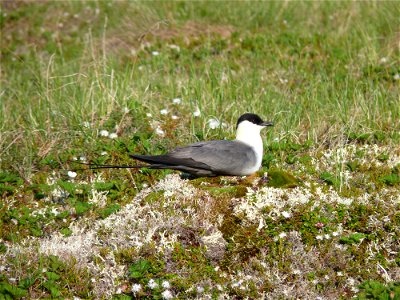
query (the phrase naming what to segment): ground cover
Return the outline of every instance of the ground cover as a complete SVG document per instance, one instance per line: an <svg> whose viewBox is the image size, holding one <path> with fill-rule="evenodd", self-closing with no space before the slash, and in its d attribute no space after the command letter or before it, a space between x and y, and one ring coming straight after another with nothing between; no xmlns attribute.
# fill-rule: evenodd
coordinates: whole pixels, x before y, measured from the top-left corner
<svg viewBox="0 0 400 300"><path fill-rule="evenodd" d="M346 299L350 297L392 299L399 297L400 175L399 35L399 5L395 2L338 3L218 2L47 2L5 1L1 9L0 202L0 297L11 298L188 298ZM206 139L233 138L236 118L249 110L275 122L275 127L264 134L265 148L263 167L253 181L226 177L207 179L183 180L173 171L133 170L86 170L80 163L132 164L128 153L162 153L179 145Z"/></svg>

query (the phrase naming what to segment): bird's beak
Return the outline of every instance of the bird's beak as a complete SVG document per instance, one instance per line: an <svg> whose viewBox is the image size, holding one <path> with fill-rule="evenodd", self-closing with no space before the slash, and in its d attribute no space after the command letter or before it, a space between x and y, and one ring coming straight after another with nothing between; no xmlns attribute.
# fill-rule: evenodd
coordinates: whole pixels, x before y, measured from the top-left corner
<svg viewBox="0 0 400 300"><path fill-rule="evenodd" d="M261 125L265 127L270 126L274 126L273 122L263 122Z"/></svg>

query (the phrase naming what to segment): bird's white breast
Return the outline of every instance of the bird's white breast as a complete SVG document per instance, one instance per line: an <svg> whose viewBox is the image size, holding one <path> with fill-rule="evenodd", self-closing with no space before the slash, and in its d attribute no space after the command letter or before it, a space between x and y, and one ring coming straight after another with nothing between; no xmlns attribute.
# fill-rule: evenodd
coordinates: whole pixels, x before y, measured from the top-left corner
<svg viewBox="0 0 400 300"><path fill-rule="evenodd" d="M236 136L236 140L240 141L250 146L254 150L256 158L256 164L253 166L249 166L245 173L251 174L257 171L261 166L263 154L263 142L261 137L260 132L263 127L255 124L248 121L242 121L238 126Z"/></svg>

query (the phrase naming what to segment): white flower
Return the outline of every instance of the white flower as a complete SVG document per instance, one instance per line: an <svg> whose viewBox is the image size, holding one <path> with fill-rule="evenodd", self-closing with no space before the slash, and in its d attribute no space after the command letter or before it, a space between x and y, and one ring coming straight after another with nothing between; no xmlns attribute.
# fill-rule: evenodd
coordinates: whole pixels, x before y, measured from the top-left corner
<svg viewBox="0 0 400 300"><path fill-rule="evenodd" d="M196 293L200 293L199 294L204 292L204 288L202 286L198 286L196 290L198 292Z"/></svg>
<svg viewBox="0 0 400 300"><path fill-rule="evenodd" d="M167 281L163 281L162 283L162 287L166 289L169 289L170 287L170 283Z"/></svg>
<svg viewBox="0 0 400 300"><path fill-rule="evenodd" d="M147 118L148 117L152 117L152 114L150 113L146 113Z"/></svg>
<svg viewBox="0 0 400 300"><path fill-rule="evenodd" d="M387 57L383 57L380 59L380 63L384 63L388 62L388 58Z"/></svg>
<svg viewBox="0 0 400 300"><path fill-rule="evenodd" d="M340 271L338 271L337 274L337 276L342 277L343 275L344 274Z"/></svg>
<svg viewBox="0 0 400 300"><path fill-rule="evenodd" d="M209 129L215 129L219 127L220 125L220 121L216 119L209 119L207 122L209 127L211 128Z"/></svg>
<svg viewBox="0 0 400 300"><path fill-rule="evenodd" d="M117 133L111 133L108 137L111 139L116 139L118 137Z"/></svg>
<svg viewBox="0 0 400 300"><path fill-rule="evenodd" d="M279 234L279 238L283 238L287 236L288 235L284 232L282 232Z"/></svg>
<svg viewBox="0 0 400 300"><path fill-rule="evenodd" d="M180 47L176 45L172 44L168 46L170 47L169 48L178 51L176 52L180 52Z"/></svg>
<svg viewBox="0 0 400 300"><path fill-rule="evenodd" d="M102 151L101 154L103 156L107 155L107 152L106 151Z"/></svg>
<svg viewBox="0 0 400 300"><path fill-rule="evenodd" d="M284 218L290 218L291 216L290 212L284 211L283 210L282 215Z"/></svg>
<svg viewBox="0 0 400 300"><path fill-rule="evenodd" d="M173 120L177 120L179 117L175 115L173 115L171 117Z"/></svg>
<svg viewBox="0 0 400 300"><path fill-rule="evenodd" d="M75 178L77 175L77 173L72 171L68 171L68 176L71 178Z"/></svg>
<svg viewBox="0 0 400 300"><path fill-rule="evenodd" d="M326 234L325 233L324 238L328 240L329 239L331 238L329 234Z"/></svg>
<svg viewBox="0 0 400 300"><path fill-rule="evenodd" d="M141 291L142 287L141 284L133 284L131 288L131 291L135 294Z"/></svg>
<svg viewBox="0 0 400 300"><path fill-rule="evenodd" d="M193 114L194 117L198 117L202 114L201 113L198 107L197 107L195 111L194 110Z"/></svg>
<svg viewBox="0 0 400 300"><path fill-rule="evenodd" d="M180 98L176 98L172 100L173 104L175 104L179 105L180 104L182 100Z"/></svg>
<svg viewBox="0 0 400 300"><path fill-rule="evenodd" d="M173 296L170 290L166 290L161 293L163 294L161 294L164 299L172 299L173 297Z"/></svg>
<svg viewBox="0 0 400 300"><path fill-rule="evenodd" d="M83 122L82 125L86 128L90 128L90 123L87 121Z"/></svg>
<svg viewBox="0 0 400 300"><path fill-rule="evenodd" d="M160 136L164 136L165 134L164 130L159 127L158 126L155 130L155 133Z"/></svg>
<svg viewBox="0 0 400 300"><path fill-rule="evenodd" d="M165 115L168 114L168 110L166 109L162 109L160 112L161 115Z"/></svg>
<svg viewBox="0 0 400 300"><path fill-rule="evenodd" d="M109 136L109 132L106 130L101 130L99 134L101 135L99 136L105 137Z"/></svg>
<svg viewBox="0 0 400 300"><path fill-rule="evenodd" d="M81 161L86 162L87 160L88 159L84 156L82 156L78 159Z"/></svg>
<svg viewBox="0 0 400 300"><path fill-rule="evenodd" d="M318 240L323 240L323 236L321 235L317 235L316 238Z"/></svg>
<svg viewBox="0 0 400 300"><path fill-rule="evenodd" d="M400 78L400 74L395 74L393 78L395 80L399 80Z"/></svg>
<svg viewBox="0 0 400 300"><path fill-rule="evenodd" d="M124 107L123 112L125 113L129 113L129 111L130 111L128 107Z"/></svg>
<svg viewBox="0 0 400 300"><path fill-rule="evenodd" d="M339 233L335 231L336 232L331 233L333 234L331 235L335 237L339 235Z"/></svg>
<svg viewBox="0 0 400 300"><path fill-rule="evenodd" d="M148 283L148 287L151 289L154 289L158 287L158 283L153 280L155 279L150 279Z"/></svg>
<svg viewBox="0 0 400 300"><path fill-rule="evenodd" d="M77 161L79 159L77 157L73 157L72 159L73 161Z"/></svg>
<svg viewBox="0 0 400 300"><path fill-rule="evenodd" d="M158 56L160 53L157 51L152 51L152 55L154 56Z"/></svg>

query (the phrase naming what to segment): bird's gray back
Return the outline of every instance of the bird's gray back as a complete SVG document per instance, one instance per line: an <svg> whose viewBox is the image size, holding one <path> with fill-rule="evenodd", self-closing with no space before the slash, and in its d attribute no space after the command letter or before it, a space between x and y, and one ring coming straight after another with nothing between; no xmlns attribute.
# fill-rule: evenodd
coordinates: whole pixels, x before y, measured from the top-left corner
<svg viewBox="0 0 400 300"><path fill-rule="evenodd" d="M202 164L207 165L211 171L219 174L232 175L248 175L245 170L253 168L257 162L256 154L251 147L239 141L218 140L214 141L200 142L189 145L188 147L177 148L167 156L178 159L190 159Z"/></svg>

